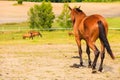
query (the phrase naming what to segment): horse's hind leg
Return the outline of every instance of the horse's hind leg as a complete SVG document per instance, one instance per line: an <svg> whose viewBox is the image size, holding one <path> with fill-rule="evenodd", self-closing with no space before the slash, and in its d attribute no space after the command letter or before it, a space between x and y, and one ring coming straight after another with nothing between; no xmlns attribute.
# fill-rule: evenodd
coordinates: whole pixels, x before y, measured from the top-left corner
<svg viewBox="0 0 120 80"><path fill-rule="evenodd" d="M96 73L96 65L99 55L99 51L95 45L93 45L95 44L89 41L88 44L90 48L94 51L95 56L92 66L92 73Z"/></svg>
<svg viewBox="0 0 120 80"><path fill-rule="evenodd" d="M101 42L101 62L99 68L98 72L99 71L102 72L103 68L103 63L105 55L105 48L102 41Z"/></svg>
<svg viewBox="0 0 120 80"><path fill-rule="evenodd" d="M86 44L86 52L88 56L88 67L91 68L91 62L90 53L90 49L87 43Z"/></svg>
<svg viewBox="0 0 120 80"><path fill-rule="evenodd" d="M80 60L80 67L83 66L82 53L81 45L81 41L79 39L81 38L76 38L76 40L78 47Z"/></svg>

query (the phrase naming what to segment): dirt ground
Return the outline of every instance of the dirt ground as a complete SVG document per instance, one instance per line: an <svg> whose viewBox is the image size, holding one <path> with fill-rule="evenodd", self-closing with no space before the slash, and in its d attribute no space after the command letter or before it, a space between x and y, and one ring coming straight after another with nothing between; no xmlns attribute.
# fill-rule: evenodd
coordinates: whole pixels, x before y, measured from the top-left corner
<svg viewBox="0 0 120 80"><path fill-rule="evenodd" d="M1 13L0 11L0 23L15 22L23 22L28 20L28 14L27 14L31 6L32 7L33 7L35 3L36 4L40 4L42 3L27 2L23 2L23 5L14 5L18 2L14 1L0 1L0 7L1 5L0 9ZM96 14L100 14L105 17L116 17L120 16L120 3L70 3L69 5L72 7L77 6L81 6L81 8L87 15ZM61 13L63 7L63 3L52 3L53 9L54 14L57 16Z"/></svg>
<svg viewBox="0 0 120 80"><path fill-rule="evenodd" d="M39 45L0 45L0 80L119 80L120 78L120 58L115 58L117 59L113 61L106 52L106 57L104 61L104 69L102 73L98 72L96 74L92 74L91 71L92 71L90 67L89 69L87 66L88 65L87 60L87 55L84 50L85 46L83 46L83 57L84 65L87 67L77 68L69 67L72 66L74 64L79 64L79 59L78 57L77 48L76 44L54 44L50 45L46 44L42 45L37 44ZM119 48L116 48L116 56L120 55ZM97 69L98 69L100 60L99 62L98 60ZM92 59L93 61L93 53L91 53ZM118 44L117 44L113 46L118 46Z"/></svg>

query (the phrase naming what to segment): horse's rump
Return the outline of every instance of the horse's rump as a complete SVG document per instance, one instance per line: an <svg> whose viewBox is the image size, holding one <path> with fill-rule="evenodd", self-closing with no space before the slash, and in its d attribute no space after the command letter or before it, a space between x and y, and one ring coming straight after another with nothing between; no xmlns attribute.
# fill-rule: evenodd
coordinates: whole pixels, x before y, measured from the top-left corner
<svg viewBox="0 0 120 80"><path fill-rule="evenodd" d="M101 21L103 23L106 34L108 30L108 28L107 23L104 18L105 17L100 16L102 15L95 14L94 15L88 16L84 18L81 22L79 26L79 29L82 35L86 35L83 37L86 38L91 37L91 40L94 41L99 37L99 30L98 25L98 21Z"/></svg>

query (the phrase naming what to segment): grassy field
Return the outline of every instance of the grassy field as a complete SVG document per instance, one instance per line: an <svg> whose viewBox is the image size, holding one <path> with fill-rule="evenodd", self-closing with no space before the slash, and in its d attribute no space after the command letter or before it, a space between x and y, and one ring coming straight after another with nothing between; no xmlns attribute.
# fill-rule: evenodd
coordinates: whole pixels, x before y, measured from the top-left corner
<svg viewBox="0 0 120 80"><path fill-rule="evenodd" d="M22 35L26 33L30 30L29 27L28 23L26 22L22 22L24 23L12 23L0 24L0 44L23 44L21 43L26 44L39 44L37 43L42 44L51 44L56 43L54 44L58 43L57 44L71 43L75 43L74 38L75 37L69 37L68 34L69 30L67 31L41 31L41 33L43 36L42 38L38 37L34 37L36 38L34 40L28 39L24 40L22 39ZM120 38L119 36L120 32L119 30L113 30L109 30L109 32L108 36L109 40L115 43L116 41L116 43L119 42ZM110 29L113 28L120 28L120 17L116 17L118 18L107 18L107 19L109 26ZM53 25L54 29L56 25L56 24L55 22Z"/></svg>
<svg viewBox="0 0 120 80"><path fill-rule="evenodd" d="M108 21L109 28L120 28L120 23L119 25L120 21L120 17L116 17L112 18L109 18L105 19Z"/></svg>

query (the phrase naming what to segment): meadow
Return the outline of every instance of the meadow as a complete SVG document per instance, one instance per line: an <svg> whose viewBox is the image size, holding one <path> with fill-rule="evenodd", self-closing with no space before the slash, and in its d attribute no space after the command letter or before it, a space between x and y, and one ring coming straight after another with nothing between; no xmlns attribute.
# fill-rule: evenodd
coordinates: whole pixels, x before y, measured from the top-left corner
<svg viewBox="0 0 120 80"><path fill-rule="evenodd" d="M24 22L20 23L10 23L0 24L0 40L1 40L0 44L11 44L9 43L14 44L48 44L46 43L50 44L48 43L53 44L62 44L75 43L74 38L73 36L69 37L71 36L68 36L68 32L72 31L70 30L64 30L48 31L40 31L43 36L42 38L38 37L35 37L33 40L29 39L25 39L27 40L22 39L23 34L24 34L31 30L29 27L29 23L27 22ZM114 42L118 43L116 42L119 42L120 38L119 36L120 32L119 29L120 31L120 17L115 17L117 18L108 18L106 19L109 25L109 30L108 37L110 41ZM53 28L57 28L56 29L60 27L54 27L58 24L56 23L54 23L53 26Z"/></svg>

